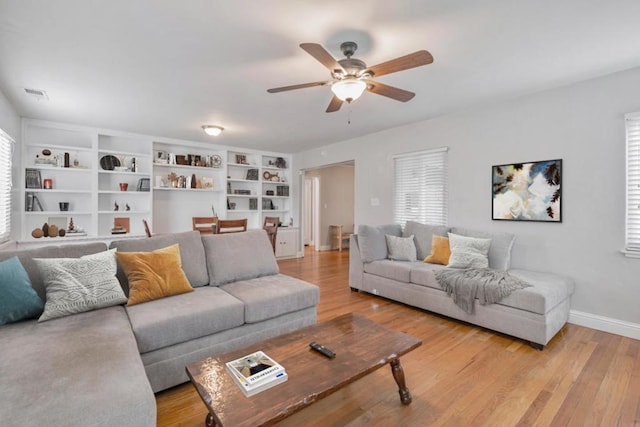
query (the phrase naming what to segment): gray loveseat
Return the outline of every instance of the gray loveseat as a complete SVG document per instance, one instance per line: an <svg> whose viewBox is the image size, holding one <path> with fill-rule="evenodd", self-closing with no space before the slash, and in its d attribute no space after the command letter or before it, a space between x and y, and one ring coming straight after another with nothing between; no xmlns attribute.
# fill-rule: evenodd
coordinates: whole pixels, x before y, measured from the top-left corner
<svg viewBox="0 0 640 427"><path fill-rule="evenodd" d="M45 321L27 320L0 326L0 426L45 425L62 426L156 426L156 409L154 393L187 381L185 365L211 355L235 349L315 323L320 290L314 285L280 274L272 249L263 230L241 233L201 236L198 231L154 236L150 238L113 241L111 247L124 252L147 252L178 243L184 272L195 291L130 306L115 306ZM17 255L28 274L34 289L44 299L45 289L33 258L74 258L107 250L105 243L87 243L17 251L0 251L0 261ZM119 270L118 277L126 291L126 276Z"/></svg>
<svg viewBox="0 0 640 427"><path fill-rule="evenodd" d="M434 226L408 221L403 231L397 223L378 227L360 226L357 235L352 236L350 243L350 264L349 283L352 290L363 291L500 332L529 341L536 348L542 349L568 321L571 299L575 286L572 279L550 273L529 271L520 269L510 269L511 251L515 236L508 233L488 233L455 227ZM476 300L473 314L469 314L457 306L437 282L433 271L447 267L442 265L426 263L422 261L430 253L433 234L446 236L449 231L457 235L492 239L488 254L489 268L508 271L512 275L525 281L532 286L515 291L497 303L483 306ZM414 236L418 262L388 260L384 235L403 236Z"/></svg>

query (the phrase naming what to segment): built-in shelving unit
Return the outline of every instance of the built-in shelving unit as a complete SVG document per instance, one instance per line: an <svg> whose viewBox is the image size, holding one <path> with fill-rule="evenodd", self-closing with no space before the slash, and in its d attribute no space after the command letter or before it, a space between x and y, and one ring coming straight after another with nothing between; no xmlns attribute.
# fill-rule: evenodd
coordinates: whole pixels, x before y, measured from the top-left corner
<svg viewBox="0 0 640 427"><path fill-rule="evenodd" d="M112 230L119 219L124 218L129 222L130 235L144 235L143 219L149 221L152 216L152 197L150 189L151 163L151 154L148 139L116 135L109 135L100 133L98 137L98 236L111 235ZM116 166L112 166L107 160L117 159ZM127 189L122 188L123 183Z"/></svg>
<svg viewBox="0 0 640 427"><path fill-rule="evenodd" d="M227 155L227 216L234 218L248 217L249 227L255 228L261 227L265 216L277 216L283 224L288 224L291 214L291 207L289 187L290 177L290 157L284 156L267 155L259 152L237 151L229 151Z"/></svg>
<svg viewBox="0 0 640 427"><path fill-rule="evenodd" d="M289 224L292 206L290 191L291 171L290 156L253 150L240 150L197 142L157 138L115 131L28 119L24 119L21 149L21 175L17 180L22 204L20 226L22 243L61 243L62 238L32 238L31 232L49 222L67 226L72 219L76 229L81 229L82 233L65 235L64 240L105 239L144 236L143 220L147 221L155 234L191 230L191 217L216 215L220 218L248 218L248 228L261 228L265 216L277 216L283 224ZM280 257L295 256L297 229L284 229L278 251ZM130 229L127 234L112 234L114 227L124 221ZM64 210L60 203L68 203L68 210Z"/></svg>
<svg viewBox="0 0 640 427"><path fill-rule="evenodd" d="M145 235L141 220L151 218L151 192L136 191L139 180L150 177L151 154L148 142L117 134L108 134L82 127L26 119L23 123L22 154L22 172L19 180L23 217L21 224L22 239L26 241L44 241L31 237L31 232L47 223L68 226L72 219L76 229L80 229L82 233L65 235L64 240L109 236L114 225L114 219L118 217L130 217L129 235ZM136 171L131 171L130 166L119 165L136 157ZM100 163L106 155L116 162L105 162L107 169ZM128 183L128 191L120 191L120 183ZM123 205L118 211L114 211L116 203ZM118 165L118 170L107 170Z"/></svg>
<svg viewBox="0 0 640 427"><path fill-rule="evenodd" d="M190 230L192 226L191 220L192 216L212 216L215 209L217 213L223 208L224 200L224 173L225 151L216 149L206 145L183 141L153 141L153 180L154 228L163 232L170 232Z"/></svg>

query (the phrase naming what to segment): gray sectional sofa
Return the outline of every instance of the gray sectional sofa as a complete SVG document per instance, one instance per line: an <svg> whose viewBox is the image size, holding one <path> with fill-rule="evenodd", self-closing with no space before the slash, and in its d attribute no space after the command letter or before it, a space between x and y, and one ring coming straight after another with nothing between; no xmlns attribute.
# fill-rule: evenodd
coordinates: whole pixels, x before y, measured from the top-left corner
<svg viewBox="0 0 640 427"><path fill-rule="evenodd" d="M508 233L488 233L455 227L434 226L408 221L403 231L397 223L378 227L360 226L357 235L352 236L350 243L350 261L349 284L352 290L363 291L467 322L529 341L533 347L542 349L568 321L571 299L575 286L572 279L555 274L510 268L511 252L515 236ZM446 236L448 232L463 236L492 239L488 254L489 269L506 270L510 274L525 281L532 286L517 290L496 304L482 305L476 299L473 314L469 314L456 305L436 280L434 272L446 266L422 262L430 252L433 234ZM388 260L384 235L405 236L414 236L418 262Z"/></svg>
<svg viewBox="0 0 640 427"><path fill-rule="evenodd" d="M0 426L45 425L62 426L156 426L156 409L154 393L187 381L185 365L211 355L235 349L315 323L319 292L315 285L280 274L271 246L263 230L239 233L202 236L197 232L160 235L149 238L113 241L111 247L124 252L146 252L179 243L182 267L194 291L130 306L114 306L41 322L27 320L0 326ZM45 289L33 258L74 258L107 250L105 243L87 243L19 251L0 251L0 261L17 255L28 274L33 287L44 300ZM128 290L126 275L120 270L118 276L124 290Z"/></svg>

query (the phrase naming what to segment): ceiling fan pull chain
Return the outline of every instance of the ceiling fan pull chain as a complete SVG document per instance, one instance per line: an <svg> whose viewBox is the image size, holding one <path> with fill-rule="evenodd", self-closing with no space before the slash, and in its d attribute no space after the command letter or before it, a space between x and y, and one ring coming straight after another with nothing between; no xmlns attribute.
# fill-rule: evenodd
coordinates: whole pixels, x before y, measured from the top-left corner
<svg viewBox="0 0 640 427"><path fill-rule="evenodd" d="M348 106L349 106L348 113L348 125L352 124L351 123L351 114L352 110L351 103L349 103Z"/></svg>

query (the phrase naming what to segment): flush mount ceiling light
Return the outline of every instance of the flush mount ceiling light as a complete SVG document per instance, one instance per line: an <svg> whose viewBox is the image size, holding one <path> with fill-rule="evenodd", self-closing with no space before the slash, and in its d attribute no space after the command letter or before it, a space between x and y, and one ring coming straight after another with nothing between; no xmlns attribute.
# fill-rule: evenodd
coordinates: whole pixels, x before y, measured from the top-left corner
<svg viewBox="0 0 640 427"><path fill-rule="evenodd" d="M332 84L331 89L335 96L341 100L349 103L359 98L367 87L367 84L362 80L348 77L344 79L336 82Z"/></svg>
<svg viewBox="0 0 640 427"><path fill-rule="evenodd" d="M211 136L216 136L220 135L224 128L220 126L212 125L203 125L202 128L205 132L206 133Z"/></svg>

